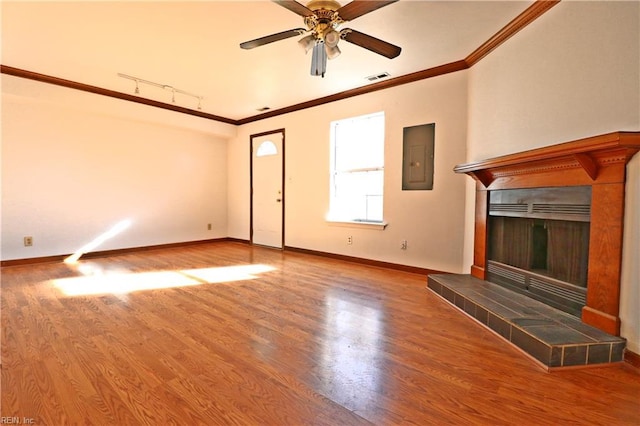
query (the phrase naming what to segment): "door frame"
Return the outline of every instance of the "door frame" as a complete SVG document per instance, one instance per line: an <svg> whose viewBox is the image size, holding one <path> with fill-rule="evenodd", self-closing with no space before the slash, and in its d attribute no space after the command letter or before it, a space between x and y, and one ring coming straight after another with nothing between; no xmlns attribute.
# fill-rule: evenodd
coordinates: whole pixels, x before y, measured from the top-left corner
<svg viewBox="0 0 640 426"><path fill-rule="evenodd" d="M281 250L284 250L285 246L285 163L285 129L283 128L273 130L250 135L249 165L250 167L250 190L249 194L250 202L250 220L249 229L250 233L249 238L249 242L252 246L254 244L253 240L254 228L253 230L254 218L253 193L254 186L253 181L254 177L253 168L254 139L272 134L276 134L280 133L282 138L281 159L282 166L281 171L282 184L281 205L282 234L281 235Z"/></svg>

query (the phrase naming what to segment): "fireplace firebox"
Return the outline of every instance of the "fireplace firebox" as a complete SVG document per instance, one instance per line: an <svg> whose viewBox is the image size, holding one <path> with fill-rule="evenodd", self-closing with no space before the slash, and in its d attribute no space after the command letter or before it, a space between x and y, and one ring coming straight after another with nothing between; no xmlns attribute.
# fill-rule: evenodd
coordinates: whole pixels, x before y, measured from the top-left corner
<svg viewBox="0 0 640 426"><path fill-rule="evenodd" d="M487 280L521 293L579 317L586 301L590 219L591 188L587 186L497 190L489 193Z"/></svg>

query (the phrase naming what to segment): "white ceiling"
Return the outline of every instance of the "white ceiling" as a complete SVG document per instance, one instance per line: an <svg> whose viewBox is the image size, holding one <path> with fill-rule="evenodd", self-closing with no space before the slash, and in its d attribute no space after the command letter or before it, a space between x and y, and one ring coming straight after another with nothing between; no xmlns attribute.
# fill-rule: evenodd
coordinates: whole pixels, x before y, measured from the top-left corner
<svg viewBox="0 0 640 426"><path fill-rule="evenodd" d="M239 49L239 43L274 33L304 26L302 18L275 3L265 1L225 1L165 2L160 1L98 2L54 2L2 1L2 64L133 95L135 83L117 76L119 72L203 96L202 111L235 120L258 115L257 109L266 106L274 110L371 84L365 77L385 72L396 77L463 59L534 2L532 1L428 1L402 0L346 23L341 28L352 28L402 47L400 56L391 60L344 41L339 44L343 55L328 62L326 77L322 78L309 75L311 56L297 46L298 36L250 50ZM140 84L140 96L170 104L172 94L166 90ZM197 109L197 99L176 94L176 106Z"/></svg>

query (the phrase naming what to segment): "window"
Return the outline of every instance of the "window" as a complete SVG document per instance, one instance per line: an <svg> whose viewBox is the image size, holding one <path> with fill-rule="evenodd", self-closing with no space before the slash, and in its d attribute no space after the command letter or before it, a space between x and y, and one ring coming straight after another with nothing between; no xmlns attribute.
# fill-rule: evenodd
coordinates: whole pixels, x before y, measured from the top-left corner
<svg viewBox="0 0 640 426"><path fill-rule="evenodd" d="M329 220L336 221L383 222L384 151L384 112L372 114L331 122L331 195Z"/></svg>
<svg viewBox="0 0 640 426"><path fill-rule="evenodd" d="M259 146L256 153L256 157L261 157L266 156L277 155L277 147L272 141L268 140L263 142L262 142Z"/></svg>

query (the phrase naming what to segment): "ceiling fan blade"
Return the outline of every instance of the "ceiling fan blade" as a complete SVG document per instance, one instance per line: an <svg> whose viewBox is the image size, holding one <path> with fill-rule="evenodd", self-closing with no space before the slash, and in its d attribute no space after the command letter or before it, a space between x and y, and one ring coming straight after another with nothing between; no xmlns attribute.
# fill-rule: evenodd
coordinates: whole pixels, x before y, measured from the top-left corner
<svg viewBox="0 0 640 426"><path fill-rule="evenodd" d="M266 36L256 39L249 41L244 42L239 45L243 49L250 49L264 45L274 42L297 36L305 33L307 31L302 28L297 28Z"/></svg>
<svg viewBox="0 0 640 426"><path fill-rule="evenodd" d="M345 21L350 21L361 16L395 2L399 0L354 0L337 10L340 17Z"/></svg>
<svg viewBox="0 0 640 426"><path fill-rule="evenodd" d="M296 1L292 0L272 0L272 1L289 10L301 16L305 17L309 16L314 15L314 12Z"/></svg>
<svg viewBox="0 0 640 426"><path fill-rule="evenodd" d="M397 57L401 52L401 48L392 44L352 29L346 29L341 31L342 38L349 42L391 59Z"/></svg>

